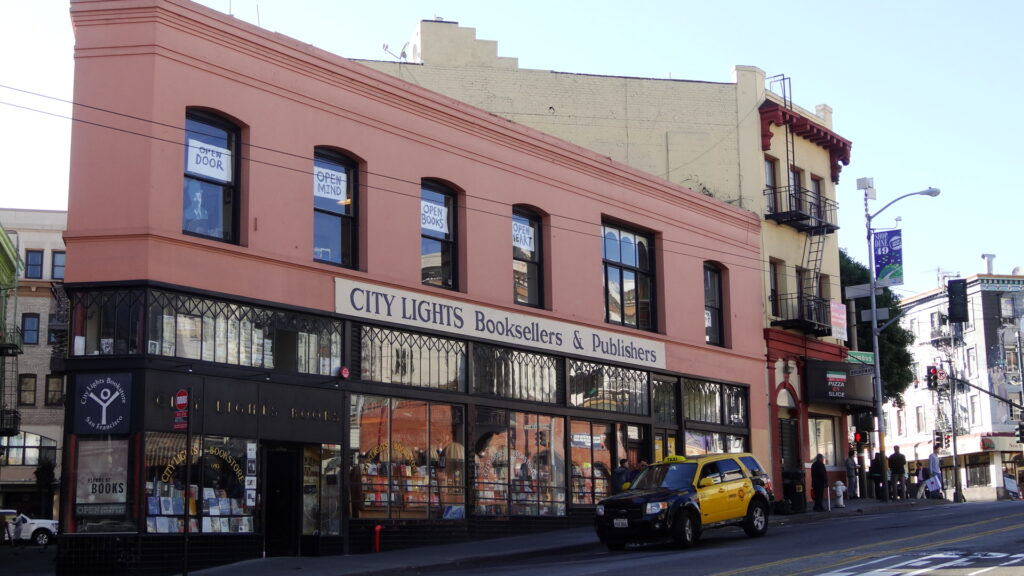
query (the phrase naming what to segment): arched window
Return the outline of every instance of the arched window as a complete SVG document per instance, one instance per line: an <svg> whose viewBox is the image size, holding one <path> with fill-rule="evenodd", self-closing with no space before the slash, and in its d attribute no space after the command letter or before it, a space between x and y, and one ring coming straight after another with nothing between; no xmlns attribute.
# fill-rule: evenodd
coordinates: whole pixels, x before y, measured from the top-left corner
<svg viewBox="0 0 1024 576"><path fill-rule="evenodd" d="M190 110L186 115L182 231L188 234L234 243L238 243L239 195L239 129L228 121L208 113Z"/></svg>
<svg viewBox="0 0 1024 576"><path fill-rule="evenodd" d="M543 306L543 268L541 248L541 220L534 212L523 208L515 208L512 217L513 291L514 303L537 307Z"/></svg>
<svg viewBox="0 0 1024 576"><path fill-rule="evenodd" d="M455 215L456 203L456 194L448 188L435 182L423 181L421 188L421 276L423 284L454 290L458 288L456 283L457 235Z"/></svg>
<svg viewBox="0 0 1024 576"><path fill-rule="evenodd" d="M357 165L354 161L334 151L319 147L315 149L314 162L313 185L314 229L313 256L314 260L352 268L356 267L356 217Z"/></svg>

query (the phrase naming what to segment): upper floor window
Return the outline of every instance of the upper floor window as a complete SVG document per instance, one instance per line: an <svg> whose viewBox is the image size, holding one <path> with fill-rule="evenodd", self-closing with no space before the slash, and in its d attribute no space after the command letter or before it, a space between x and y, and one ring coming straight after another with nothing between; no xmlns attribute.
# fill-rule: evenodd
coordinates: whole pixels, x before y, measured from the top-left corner
<svg viewBox="0 0 1024 576"><path fill-rule="evenodd" d="M52 253L52 261L51 278L54 280L64 280L65 264L66 253L62 251L56 251Z"/></svg>
<svg viewBox="0 0 1024 576"><path fill-rule="evenodd" d="M39 314L31 313L22 314L22 328L23 344L38 344L39 340L40 318Z"/></svg>
<svg viewBox="0 0 1024 576"><path fill-rule="evenodd" d="M721 272L714 264L706 263L704 267L704 291L705 309L704 314L706 343L719 346L724 345L723 315L721 277Z"/></svg>
<svg viewBox="0 0 1024 576"><path fill-rule="evenodd" d="M237 127L218 117L198 111L189 111L186 116L186 131L184 173L182 229L186 233L228 242L238 242L239 197L238 154L239 131Z"/></svg>
<svg viewBox="0 0 1024 576"><path fill-rule="evenodd" d="M816 218L820 218L823 216L822 205L822 179L812 176L811 178L808 196L809 205L809 213Z"/></svg>
<svg viewBox="0 0 1024 576"><path fill-rule="evenodd" d="M779 202L777 189L778 185L777 168L777 162L774 158L765 157L765 185L767 196L767 213L775 213L778 209Z"/></svg>
<svg viewBox="0 0 1024 576"><path fill-rule="evenodd" d="M423 284L456 290L456 239L455 218L456 196L454 192L438 183L424 182L421 188L421 278Z"/></svg>
<svg viewBox="0 0 1024 576"><path fill-rule="evenodd" d="M26 250L25 255L25 279L42 279L43 275L43 260L44 252L41 250Z"/></svg>
<svg viewBox="0 0 1024 576"><path fill-rule="evenodd" d="M522 304L537 307L543 306L542 293L542 267L540 245L540 219L533 213L523 209L515 209L512 218L512 230L514 294L514 301L518 304Z"/></svg>
<svg viewBox="0 0 1024 576"><path fill-rule="evenodd" d="M769 296L770 304L770 312L773 317L780 317L781 277L781 272L782 264L774 259L769 262L769 272L770 292Z"/></svg>
<svg viewBox="0 0 1024 576"><path fill-rule="evenodd" d="M314 237L314 259L347 267L355 267L356 214L357 166L355 162L335 152L318 147L315 152L313 177Z"/></svg>
<svg viewBox="0 0 1024 576"><path fill-rule="evenodd" d="M606 224L602 226L605 299L605 318L606 322L647 330L655 330L653 309L654 297L652 238L645 234L614 225Z"/></svg>
<svg viewBox="0 0 1024 576"><path fill-rule="evenodd" d="M46 378L45 397L44 401L46 406L59 406L63 404L64 400L64 394L63 377L58 375L48 375Z"/></svg>
<svg viewBox="0 0 1024 576"><path fill-rule="evenodd" d="M34 406L36 403L36 374L19 374L18 404L22 406Z"/></svg>

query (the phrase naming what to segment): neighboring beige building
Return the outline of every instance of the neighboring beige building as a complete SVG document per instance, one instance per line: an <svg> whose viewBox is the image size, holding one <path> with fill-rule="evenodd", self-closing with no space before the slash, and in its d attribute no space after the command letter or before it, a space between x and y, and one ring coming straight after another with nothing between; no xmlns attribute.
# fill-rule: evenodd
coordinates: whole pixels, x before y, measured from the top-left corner
<svg viewBox="0 0 1024 576"><path fill-rule="evenodd" d="M849 439L844 415L870 406L871 397L807 402L807 388L824 387L826 382L806 381L806 359L839 362L845 360L844 338L832 338L832 304L840 302L836 185L842 165L849 163L851 143L832 131L832 109L820 104L814 113L792 105L789 77L767 77L764 71L752 66L735 66L731 83L589 75L519 68L517 58L497 57L497 42L476 39L475 30L452 22L424 20L401 53L402 62L358 61L368 66L598 152L606 156L763 216L761 261L748 263L762 271L768 390L763 398L779 421L770 444L777 482L784 472L797 472L820 451L838 478L846 479L840 470Z"/></svg>
<svg viewBox="0 0 1024 576"><path fill-rule="evenodd" d="M0 209L0 221L14 242L24 266L19 275L15 306L8 306L6 324L20 328L23 352L18 358L16 378L10 379L16 386L13 405L21 417L19 434L0 439L0 444L7 447L0 459L0 507L22 509L31 516L56 518L56 483L52 487L52 492L41 495L37 486L35 473L40 462L49 458L55 465L55 481L59 484L63 430L64 404L63 347L66 337L66 310L61 304L65 252L63 236L67 221L67 211Z"/></svg>

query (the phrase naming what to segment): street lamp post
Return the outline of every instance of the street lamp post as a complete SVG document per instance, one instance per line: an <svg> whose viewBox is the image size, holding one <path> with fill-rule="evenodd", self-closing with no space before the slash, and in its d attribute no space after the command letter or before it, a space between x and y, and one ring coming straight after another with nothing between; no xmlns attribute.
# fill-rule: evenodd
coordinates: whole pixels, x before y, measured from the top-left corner
<svg viewBox="0 0 1024 576"><path fill-rule="evenodd" d="M888 502L889 495L887 458L885 456L884 431L884 418L882 406L882 393L880 353L878 339L879 332L876 296L877 282L875 271L874 244L872 221L883 211L898 201L911 196L922 195L933 197L940 195L940 190L936 188L931 188L921 191L905 194L894 199L872 214L869 209L868 201L875 198L872 178L858 179L858 188L864 190L864 200L869 264L871 324L872 343L874 353L873 376L874 398L873 406L877 422L878 444L878 452L883 455L882 486L882 498Z"/></svg>

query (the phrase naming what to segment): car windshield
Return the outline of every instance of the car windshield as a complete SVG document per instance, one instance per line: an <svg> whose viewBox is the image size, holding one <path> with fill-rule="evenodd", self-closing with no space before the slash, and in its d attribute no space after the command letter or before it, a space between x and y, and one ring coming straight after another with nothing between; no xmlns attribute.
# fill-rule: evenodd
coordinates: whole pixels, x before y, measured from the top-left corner
<svg viewBox="0 0 1024 576"><path fill-rule="evenodd" d="M651 466L645 469L636 479L630 487L634 490L645 490L663 488L674 490L682 490L691 488L697 468L696 462L683 462Z"/></svg>

